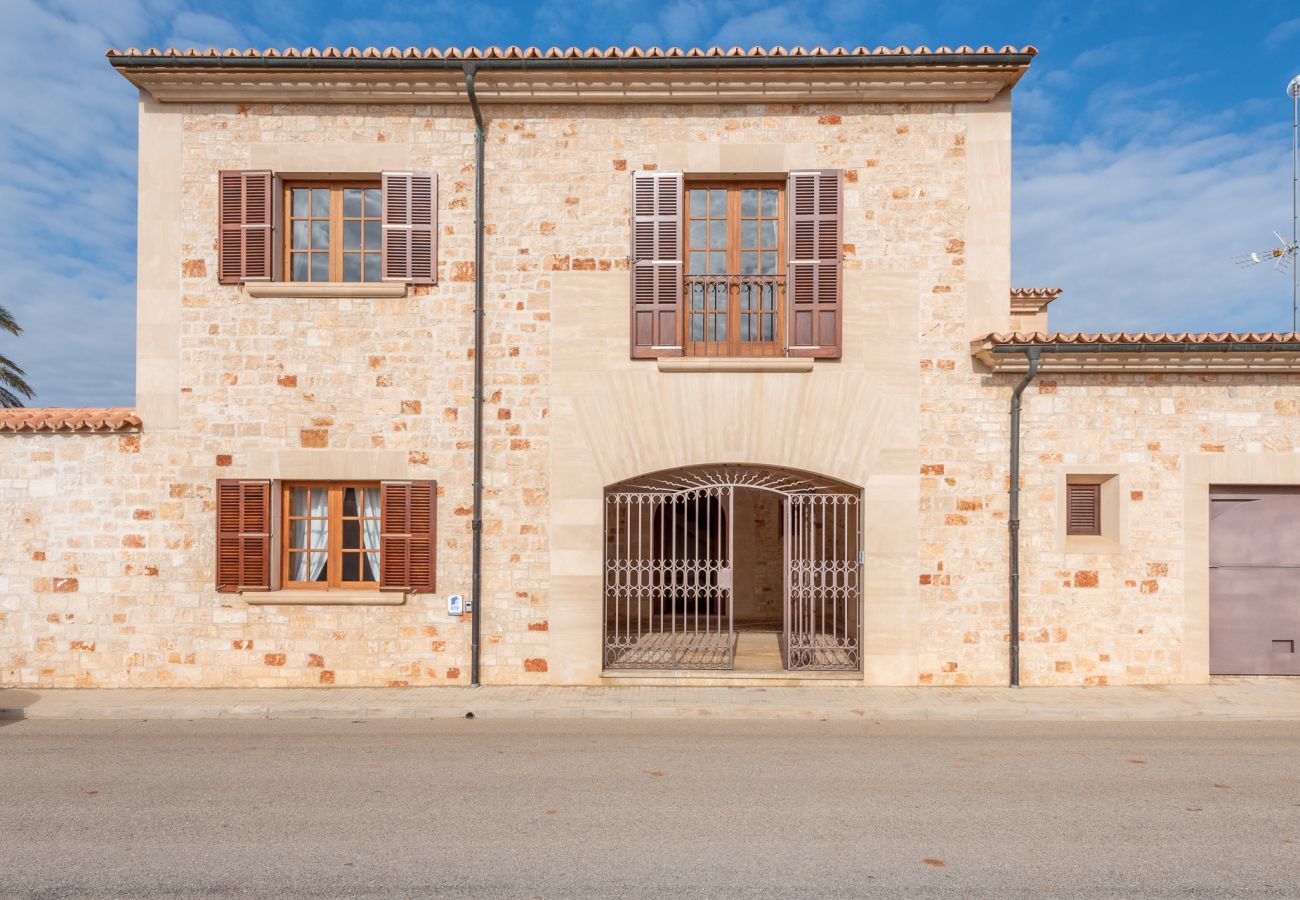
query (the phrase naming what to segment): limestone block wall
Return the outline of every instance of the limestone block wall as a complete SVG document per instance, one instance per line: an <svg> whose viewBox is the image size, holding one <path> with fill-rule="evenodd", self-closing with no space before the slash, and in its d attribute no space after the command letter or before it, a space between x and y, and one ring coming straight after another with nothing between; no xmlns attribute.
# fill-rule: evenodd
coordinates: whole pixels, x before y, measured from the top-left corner
<svg viewBox="0 0 1300 900"><path fill-rule="evenodd" d="M1207 528L1209 484L1298 484L1300 475L1295 456L1300 377L1282 374L1098 374L1042 375L1026 391L1023 416L1021 528L1022 682L1045 685L1196 682L1208 678ZM927 360L923 422L920 681L935 684L1002 684L1007 678L1007 473L1008 401L1017 376L966 374L963 360ZM1069 474L1114 475L1118 480L1119 538L1114 545L1065 538L1062 491Z"/></svg>
<svg viewBox="0 0 1300 900"><path fill-rule="evenodd" d="M0 439L0 515L23 524L22 540L0 542L0 668L6 683L34 685L264 685L465 683L470 621L446 616L445 594L468 593L471 485L472 125L464 107L399 106L162 105L142 100L138 404L145 423L141 436L11 436ZM960 459L942 460L954 396L973 406L1002 403L1000 388L987 391L962 354L974 326L1005 320L1008 284L1009 100L974 109L952 104L497 107L488 109L484 681L596 683L600 656L600 509L603 486L657 468L713 462L756 462L820 472L863 487L867 549L866 678L873 683L914 683L952 654L933 629L954 612L918 579L918 565L956 526L930 527L937 489L922 465L947 465L996 481L995 463L961 461L994 452L1000 416ZM628 360L627 265L631 170L776 174L804 166L845 169L845 353L840 361L819 361L811 374L665 373L652 361ZM395 607L256 606L213 590L213 484L220 478L436 478L439 483L438 593ZM243 167L294 173L431 169L440 175L439 284L390 299L256 297L215 280L217 171ZM998 540L968 548L974 568L961 631L979 631L1005 597L994 573ZM998 654L986 645L978 673L992 673Z"/></svg>

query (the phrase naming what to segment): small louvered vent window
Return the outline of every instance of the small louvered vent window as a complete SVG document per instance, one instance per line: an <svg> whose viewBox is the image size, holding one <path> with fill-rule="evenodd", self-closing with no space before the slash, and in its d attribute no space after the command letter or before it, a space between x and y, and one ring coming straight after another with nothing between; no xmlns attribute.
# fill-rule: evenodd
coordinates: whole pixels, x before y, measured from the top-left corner
<svg viewBox="0 0 1300 900"><path fill-rule="evenodd" d="M1067 485L1067 535L1101 535L1101 484L1078 484L1072 483Z"/></svg>

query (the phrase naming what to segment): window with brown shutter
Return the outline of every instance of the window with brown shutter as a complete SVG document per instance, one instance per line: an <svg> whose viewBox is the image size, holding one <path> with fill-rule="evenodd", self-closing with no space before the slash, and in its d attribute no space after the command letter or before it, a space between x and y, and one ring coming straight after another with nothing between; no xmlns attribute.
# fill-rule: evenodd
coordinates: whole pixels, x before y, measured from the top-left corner
<svg viewBox="0 0 1300 900"><path fill-rule="evenodd" d="M282 249L285 281L352 283L380 281L382 276L381 189L379 181L286 181L283 186L283 207L286 213Z"/></svg>
<svg viewBox="0 0 1300 900"><path fill-rule="evenodd" d="M632 185L631 248L631 353L633 359L683 355L683 348L679 337L682 291L682 227L683 177L681 173L641 171L633 173Z"/></svg>
<svg viewBox="0 0 1300 900"><path fill-rule="evenodd" d="M220 283L240 283L248 281L269 281L272 276L272 236L273 200L272 173L268 171L221 171L218 176L219 198L218 278Z"/></svg>
<svg viewBox="0 0 1300 900"><path fill-rule="evenodd" d="M381 530L381 488L378 482L288 482L283 485L281 561L282 582L285 588L311 590L379 588L382 565Z"/></svg>
<svg viewBox="0 0 1300 900"><path fill-rule="evenodd" d="M842 173L838 170L792 171L787 178L790 209L790 257L787 265L788 343L787 351L790 356L836 358L841 355L842 296Z"/></svg>
<svg viewBox="0 0 1300 900"><path fill-rule="evenodd" d="M433 592L435 588L436 548L436 481L419 481L383 482L381 486L381 591Z"/></svg>
<svg viewBox="0 0 1300 900"><path fill-rule="evenodd" d="M1066 488L1066 535L1101 535L1101 484L1067 483Z"/></svg>
<svg viewBox="0 0 1300 900"><path fill-rule="evenodd" d="M385 172L382 176L383 208L382 234L383 250L383 280L423 284L436 284L437 253L437 177L435 173L409 172Z"/></svg>
<svg viewBox="0 0 1300 900"><path fill-rule="evenodd" d="M271 485L268 480L218 480L216 495L217 517L216 570L216 589L222 592L265 591L270 589L270 563Z"/></svg>

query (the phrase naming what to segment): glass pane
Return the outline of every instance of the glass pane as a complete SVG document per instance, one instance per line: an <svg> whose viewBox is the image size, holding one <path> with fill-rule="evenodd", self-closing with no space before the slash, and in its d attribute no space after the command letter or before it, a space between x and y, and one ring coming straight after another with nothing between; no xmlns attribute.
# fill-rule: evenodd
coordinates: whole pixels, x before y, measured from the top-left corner
<svg viewBox="0 0 1300 900"><path fill-rule="evenodd" d="M766 217L777 217L777 213L778 189L764 189L762 192L762 207L761 214Z"/></svg>
<svg viewBox="0 0 1300 900"><path fill-rule="evenodd" d="M758 238L758 228L759 222L755 219L743 219L741 223L741 247L750 248L757 246Z"/></svg>
<svg viewBox="0 0 1300 900"><path fill-rule="evenodd" d="M689 301L691 310L701 310L704 308L705 286L698 284L690 285Z"/></svg>
<svg viewBox="0 0 1300 900"><path fill-rule="evenodd" d="M328 254L322 252L311 254L311 281L316 282L324 282L329 280L329 263Z"/></svg>
<svg viewBox="0 0 1300 900"><path fill-rule="evenodd" d="M381 223L377 220L372 221L366 221L364 224L364 248L372 250L377 250L381 249Z"/></svg>
<svg viewBox="0 0 1300 900"><path fill-rule="evenodd" d="M291 492L291 515L296 516L304 516L308 515L308 489L304 488L294 488ZM301 544L295 544L295 546L304 546Z"/></svg>
<svg viewBox="0 0 1300 900"><path fill-rule="evenodd" d="M726 201L727 193L725 189L714 189L709 192L709 216L716 218L724 218L726 215Z"/></svg>
<svg viewBox="0 0 1300 900"><path fill-rule="evenodd" d="M714 252L709 254L709 274L718 275L723 275L727 274L727 255L723 252Z"/></svg>
<svg viewBox="0 0 1300 900"><path fill-rule="evenodd" d="M700 189L694 189L689 191L690 199L690 213L692 217L704 217L706 210L707 197L708 191Z"/></svg>
<svg viewBox="0 0 1300 900"><path fill-rule="evenodd" d="M706 242L707 222L701 219L692 219L690 223L690 234L689 241L691 247L700 247L705 246Z"/></svg>
<svg viewBox="0 0 1300 900"><path fill-rule="evenodd" d="M305 253L294 253L292 256L292 267L291 280L296 281L308 281L309 254Z"/></svg>
<svg viewBox="0 0 1300 900"><path fill-rule="evenodd" d="M354 283L361 280L361 263L362 254L358 253L345 253L343 256L343 273L342 277L344 282Z"/></svg>
<svg viewBox="0 0 1300 900"><path fill-rule="evenodd" d="M307 554L299 553L290 553L290 569L289 580L301 582L307 580Z"/></svg>
<svg viewBox="0 0 1300 900"><path fill-rule="evenodd" d="M306 189L298 188L292 189L292 215L298 217L305 217L309 215L310 191Z"/></svg>
<svg viewBox="0 0 1300 900"><path fill-rule="evenodd" d="M756 189L745 189L741 191L741 216L752 217L759 215L759 191Z"/></svg>
<svg viewBox="0 0 1300 900"><path fill-rule="evenodd" d="M359 218L362 216L362 190L355 188L344 189L344 216Z"/></svg>
<svg viewBox="0 0 1300 900"><path fill-rule="evenodd" d="M740 274L745 275L758 274L758 252L742 252L740 255Z"/></svg>
<svg viewBox="0 0 1300 900"><path fill-rule="evenodd" d="M761 273L767 275L776 274L776 260L777 254L772 251L766 251L761 254L762 258L761 263L762 264Z"/></svg>
<svg viewBox="0 0 1300 900"><path fill-rule="evenodd" d="M309 223L303 220L293 221L291 247L294 249L307 249L309 246Z"/></svg>
<svg viewBox="0 0 1300 900"><path fill-rule="evenodd" d="M775 285L769 284L764 286L762 294L762 305L765 310L776 310L776 292Z"/></svg>
<svg viewBox="0 0 1300 900"><path fill-rule="evenodd" d="M329 245L329 226L330 224L328 220L313 220L311 223L311 245L313 249L324 250L328 249Z"/></svg>
<svg viewBox="0 0 1300 900"><path fill-rule="evenodd" d="M727 244L727 222L723 220L710 221L709 230L709 234L710 240L708 245L712 248L726 248Z"/></svg>
<svg viewBox="0 0 1300 900"><path fill-rule="evenodd" d="M757 286L750 284L745 284L740 286L739 292L740 298L740 308L743 310L751 310L755 308L755 301L757 290Z"/></svg>
<svg viewBox="0 0 1300 900"><path fill-rule="evenodd" d="M356 489L352 487L348 487L344 489L342 515L345 517L355 517L359 514Z"/></svg>
<svg viewBox="0 0 1300 900"><path fill-rule="evenodd" d="M330 190L327 188L316 188L311 190L312 196L312 215L315 217L328 217L330 209Z"/></svg>
<svg viewBox="0 0 1300 900"><path fill-rule="evenodd" d="M290 519L290 548L305 548L307 545L308 522L304 519Z"/></svg>
<svg viewBox="0 0 1300 900"><path fill-rule="evenodd" d="M365 216L377 218L380 217L381 201L382 192L380 188L370 188L365 190Z"/></svg>
<svg viewBox="0 0 1300 900"><path fill-rule="evenodd" d="M344 549L361 549L361 527L359 522L353 519L344 519L342 523L342 545Z"/></svg>
<svg viewBox="0 0 1300 900"><path fill-rule="evenodd" d="M689 274L694 274L699 275L707 273L706 264L707 253L700 251L692 251L690 254L690 270Z"/></svg>
<svg viewBox="0 0 1300 900"><path fill-rule="evenodd" d="M362 576L360 580L364 582L378 582L378 574L375 568L375 563L372 562L373 554L366 554L362 556Z"/></svg>
<svg viewBox="0 0 1300 900"><path fill-rule="evenodd" d="M342 556L342 580L354 582L360 580L359 576L360 572L360 554L354 553L344 553Z"/></svg>
<svg viewBox="0 0 1300 900"><path fill-rule="evenodd" d="M690 318L690 339L693 341L702 341L704 334L704 315L692 315Z"/></svg>
<svg viewBox="0 0 1300 900"><path fill-rule="evenodd" d="M762 340L767 342L774 341L775 320L775 316L762 316Z"/></svg>
<svg viewBox="0 0 1300 900"><path fill-rule="evenodd" d="M740 319L740 333L739 337L742 342L747 342L752 340L751 334L753 329L752 316L742 316Z"/></svg>
<svg viewBox="0 0 1300 900"><path fill-rule="evenodd" d="M713 330L712 340L720 342L727 340L727 320L725 316L712 316Z"/></svg>
<svg viewBox="0 0 1300 900"><path fill-rule="evenodd" d="M324 582L328 580L328 569L327 554L321 553L304 554L308 557L308 564L312 570L316 570L315 577L310 579L317 582Z"/></svg>
<svg viewBox="0 0 1300 900"><path fill-rule="evenodd" d="M760 229L762 240L761 246L765 248L772 248L774 249L778 246L777 241L777 223L775 219L762 220Z"/></svg>
<svg viewBox="0 0 1300 900"><path fill-rule="evenodd" d="M344 220L344 240L343 247L347 250L358 250L362 248L362 222L359 220Z"/></svg>
<svg viewBox="0 0 1300 900"><path fill-rule="evenodd" d="M363 280L367 282L376 282L381 280L381 254L377 253L366 253L364 260L364 276Z"/></svg>
<svg viewBox="0 0 1300 900"><path fill-rule="evenodd" d="M363 491L363 507L362 512L365 517L376 518L380 516L380 488L365 488Z"/></svg>
<svg viewBox="0 0 1300 900"><path fill-rule="evenodd" d="M714 285L710 293L710 305L713 311L727 311L728 297L729 293L726 286L720 284Z"/></svg>

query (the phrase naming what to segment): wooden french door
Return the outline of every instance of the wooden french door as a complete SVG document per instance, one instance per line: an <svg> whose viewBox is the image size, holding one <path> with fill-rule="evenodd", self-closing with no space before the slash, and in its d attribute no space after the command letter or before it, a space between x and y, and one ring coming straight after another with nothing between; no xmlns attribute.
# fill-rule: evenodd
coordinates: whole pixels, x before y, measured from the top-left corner
<svg viewBox="0 0 1300 900"><path fill-rule="evenodd" d="M685 353L696 356L751 357L783 355L785 244L784 184L780 182L691 182L686 185L684 314L682 324Z"/></svg>

